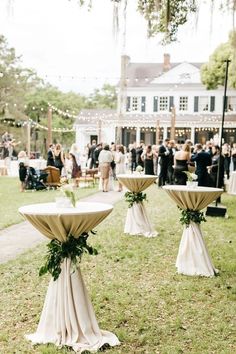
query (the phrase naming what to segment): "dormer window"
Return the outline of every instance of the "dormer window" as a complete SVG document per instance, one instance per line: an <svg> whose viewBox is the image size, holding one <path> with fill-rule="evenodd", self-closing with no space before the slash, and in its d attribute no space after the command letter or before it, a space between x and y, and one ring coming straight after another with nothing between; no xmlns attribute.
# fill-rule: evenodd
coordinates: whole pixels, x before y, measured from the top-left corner
<svg viewBox="0 0 236 354"><path fill-rule="evenodd" d="M191 77L190 73L183 73L179 75L179 79L182 81L182 80L191 79Z"/></svg>

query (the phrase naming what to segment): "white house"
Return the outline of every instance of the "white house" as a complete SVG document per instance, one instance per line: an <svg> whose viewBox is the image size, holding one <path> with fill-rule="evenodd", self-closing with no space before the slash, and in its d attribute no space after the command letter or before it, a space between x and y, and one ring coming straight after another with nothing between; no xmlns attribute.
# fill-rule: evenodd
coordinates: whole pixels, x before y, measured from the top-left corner
<svg viewBox="0 0 236 354"><path fill-rule="evenodd" d="M97 140L110 142L115 140L117 128L120 127L122 134L122 143L127 146L130 142L143 140L147 144L154 144L158 141L171 136L171 128L175 127L175 141L181 142L189 138L193 143L198 142L204 143L208 140L213 139L217 142L220 133L223 110L223 99L224 91L223 87L213 90L207 90L200 80L200 70L202 63L171 63L169 54L165 54L163 63L131 63L129 57L124 57L127 64L123 78L125 82L119 95L125 96L126 106L119 107L119 113L110 110L102 111L85 111L80 114L76 122L77 132L77 142L89 143L94 136ZM236 142L236 90L228 88L227 92L224 131L223 136L225 141L231 143Z"/></svg>

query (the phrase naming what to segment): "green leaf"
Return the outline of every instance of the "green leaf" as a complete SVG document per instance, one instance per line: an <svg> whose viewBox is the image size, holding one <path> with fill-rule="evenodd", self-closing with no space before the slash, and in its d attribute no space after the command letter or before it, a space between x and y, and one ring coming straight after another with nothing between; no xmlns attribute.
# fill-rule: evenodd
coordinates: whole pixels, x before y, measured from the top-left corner
<svg viewBox="0 0 236 354"><path fill-rule="evenodd" d="M139 192L135 193L137 192L126 192L125 195L125 200L128 202L128 206L129 208L133 206L134 203L138 203L142 202L147 199L146 193Z"/></svg>
<svg viewBox="0 0 236 354"><path fill-rule="evenodd" d="M66 242L61 242L55 239L50 242L47 246L48 250L45 264L40 268L39 273L40 276L45 274L48 272L51 274L54 280L58 279L61 272L61 264L65 258L70 258L73 264L77 265L76 264L81 261L81 258L84 252L86 252L91 255L96 255L98 254L97 250L87 244L87 239L89 235L88 233L84 233L76 238L70 234ZM94 234L96 232L91 232Z"/></svg>

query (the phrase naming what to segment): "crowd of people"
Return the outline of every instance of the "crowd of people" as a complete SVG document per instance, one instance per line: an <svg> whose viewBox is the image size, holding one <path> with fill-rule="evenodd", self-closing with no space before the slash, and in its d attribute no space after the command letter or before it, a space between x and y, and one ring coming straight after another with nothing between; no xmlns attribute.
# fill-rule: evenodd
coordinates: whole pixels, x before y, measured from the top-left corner
<svg viewBox="0 0 236 354"><path fill-rule="evenodd" d="M133 143L127 148L122 145L117 145L112 142L110 146L102 143L97 144L94 140L91 145L88 145L85 153L86 157L86 164L88 168L99 168L103 181L103 191L108 191L109 180L111 176L116 180L116 174L120 174L129 171L134 172L138 165L142 167L145 174L158 176L158 186L160 187L166 184L172 184L185 185L188 177L188 172L195 172L199 186L224 187L224 176L229 180L232 160L233 167L232 170L236 171L236 143L232 147L227 143L223 144L222 149L208 140L205 145L199 143L194 145L189 139L183 144L177 144L174 140L166 139L159 146L155 145L146 145L141 140L140 144ZM122 191L122 186L119 184L118 191ZM218 174L218 167L220 163L220 168Z"/></svg>
<svg viewBox="0 0 236 354"><path fill-rule="evenodd" d="M160 187L166 184L173 184L186 185L188 174L185 172L194 171L197 176L197 181L199 186L224 187L224 178L229 179L231 170L236 171L236 144L229 145L228 143L224 143L221 149L218 145L214 145L212 141L207 141L205 145L199 143L194 145L190 140L186 140L184 144L177 144L174 140L166 139L159 145L145 145L143 141L138 144L135 142L126 147L121 144L116 144L112 142L110 145L101 143L94 140L85 147L84 151L79 151L77 144L72 144L71 148L66 153L63 149L60 143L50 145L47 154L47 166L53 166L59 169L61 177L71 178L75 186L79 186L79 181L83 169L91 170L95 170L101 175L101 190L108 192L112 187L117 174L122 174L129 171L132 173L136 170L137 166L141 166L145 174L158 176L158 186ZM5 132L2 136L3 158L8 160L12 158L12 152L17 143L9 133ZM18 155L19 163L27 165L28 158L24 151L20 151ZM23 181L25 177L22 169L19 174L23 190ZM118 181L118 191L122 191L122 186ZM220 168L218 173L219 163Z"/></svg>

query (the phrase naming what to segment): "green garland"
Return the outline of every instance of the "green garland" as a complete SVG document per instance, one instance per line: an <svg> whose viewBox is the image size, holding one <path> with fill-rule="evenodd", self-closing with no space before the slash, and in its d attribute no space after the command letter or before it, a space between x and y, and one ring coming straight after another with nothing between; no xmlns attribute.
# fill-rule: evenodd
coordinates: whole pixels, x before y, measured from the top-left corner
<svg viewBox="0 0 236 354"><path fill-rule="evenodd" d="M88 233L83 233L77 238L71 235L68 236L68 240L65 242L61 242L55 239L54 239L49 243L47 244L48 250L46 258L46 263L40 268L39 273L40 276L46 274L48 271L52 276L54 280L57 280L61 272L61 264L65 258L70 258L72 263L75 265L81 261L82 254L85 252L89 253L91 255L96 255L98 254L97 250L93 248L87 244L87 239L89 235ZM91 231L92 234L95 234L95 232Z"/></svg>
<svg viewBox="0 0 236 354"><path fill-rule="evenodd" d="M197 211L198 210L186 209L182 209L179 207L177 207L181 210L181 214L180 221L182 225L186 225L186 227L189 227L191 221L192 222L199 224L202 222L206 222L206 220L203 212Z"/></svg>
<svg viewBox="0 0 236 354"><path fill-rule="evenodd" d="M134 203L139 203L145 200L146 202L147 198L146 193L138 192L126 192L125 194L125 198L126 202L130 203L129 204L128 206L129 208L133 206Z"/></svg>

